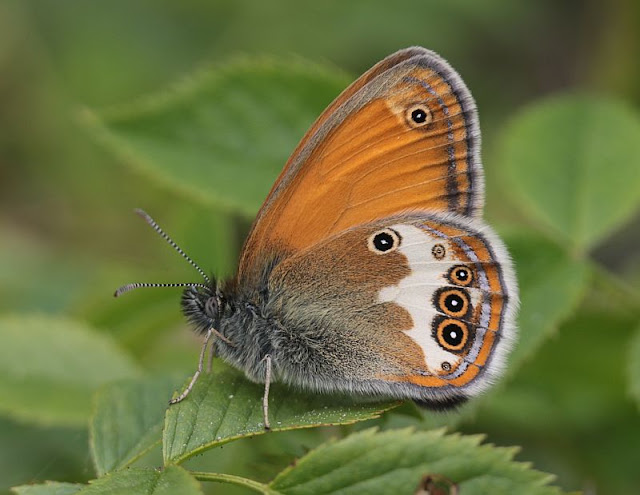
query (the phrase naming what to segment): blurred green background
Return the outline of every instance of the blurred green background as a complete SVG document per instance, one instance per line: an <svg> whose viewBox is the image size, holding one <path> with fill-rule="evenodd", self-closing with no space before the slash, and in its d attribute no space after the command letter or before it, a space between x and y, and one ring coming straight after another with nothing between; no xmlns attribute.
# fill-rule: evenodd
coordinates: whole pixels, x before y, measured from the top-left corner
<svg viewBox="0 0 640 495"><path fill-rule="evenodd" d="M632 0L515 2L507 0L301 2L295 1L185 1L3 0L0 4L0 349L0 488L43 479L82 481L95 477L89 456L86 427L92 390L110 380L146 372L187 374L195 364L198 342L181 319L177 290L141 291L116 301L110 296L117 286L130 281L195 281L196 274L131 212L137 206L149 211L198 263L222 276L231 274L245 233L286 156L321 109L352 79L391 52L416 43L439 52L460 72L476 99L480 113L487 184L487 218L503 234L515 257L523 291L522 342L514 356L515 365L498 389L460 417L428 419L417 427L443 422L460 431L486 433L492 443L523 446L518 458L556 475L562 488L593 493L636 494L640 483L640 337L640 248L640 120L640 5ZM267 436L197 460L204 467L267 479L330 433L296 432ZM192 122L204 116L189 109L207 108L211 136L194 134ZM164 108L165 90L176 85L188 95ZM67 348L65 331L77 324L81 342ZM100 347L101 357L79 358L73 349ZM251 86L253 76L267 88L264 95ZM403 424L410 419L390 418L389 424ZM254 98L252 108L242 107L247 98Z"/></svg>

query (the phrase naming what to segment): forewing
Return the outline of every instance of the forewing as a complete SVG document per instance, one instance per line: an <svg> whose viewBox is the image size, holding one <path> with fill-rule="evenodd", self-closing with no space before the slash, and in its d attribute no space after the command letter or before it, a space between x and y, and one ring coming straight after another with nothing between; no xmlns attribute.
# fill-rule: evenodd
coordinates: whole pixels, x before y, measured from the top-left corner
<svg viewBox="0 0 640 495"><path fill-rule="evenodd" d="M394 54L380 62L343 92L318 119L296 149L272 189L256 220L243 250L239 270L240 279L259 272L263 252L274 247L285 253L294 253L351 227L412 210L448 211L465 216L477 216L481 211L483 200L483 178L479 154L480 140L475 104L468 90L459 76L442 58L424 48L414 47Z"/></svg>

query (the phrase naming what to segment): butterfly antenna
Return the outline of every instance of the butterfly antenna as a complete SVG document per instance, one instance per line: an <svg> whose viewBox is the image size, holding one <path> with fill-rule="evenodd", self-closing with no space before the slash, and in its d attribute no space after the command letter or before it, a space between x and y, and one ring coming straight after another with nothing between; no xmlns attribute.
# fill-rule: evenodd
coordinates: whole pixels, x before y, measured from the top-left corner
<svg viewBox="0 0 640 495"><path fill-rule="evenodd" d="M209 277L205 273L160 227L147 213L140 209L136 209L135 213L139 215L162 237L185 259L201 274L207 285L200 283L132 283L122 286L115 291L114 297L118 297L125 293L138 288L149 287L199 287L209 290L211 282Z"/></svg>
<svg viewBox="0 0 640 495"><path fill-rule="evenodd" d="M200 267L177 245L161 228L146 212L141 209L134 209L135 213L142 217L158 234L162 237L190 264L199 272L207 283L210 283L210 279ZM196 285L194 284L187 284L190 285Z"/></svg>
<svg viewBox="0 0 640 495"><path fill-rule="evenodd" d="M135 289L143 287L200 287L208 290L208 286L200 283L130 283L119 288L114 292L114 297L118 297L123 294Z"/></svg>

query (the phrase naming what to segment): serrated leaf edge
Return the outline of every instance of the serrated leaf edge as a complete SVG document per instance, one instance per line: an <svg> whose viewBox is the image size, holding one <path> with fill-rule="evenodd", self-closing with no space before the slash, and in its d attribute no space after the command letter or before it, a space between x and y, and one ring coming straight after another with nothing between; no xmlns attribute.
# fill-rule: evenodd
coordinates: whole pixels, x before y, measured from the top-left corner
<svg viewBox="0 0 640 495"><path fill-rule="evenodd" d="M273 490L273 486L280 479L292 471L309 462L309 458L321 453L325 449L340 442L349 441L356 441L360 438L368 438L378 435L392 436L394 438L418 435L430 436L434 440L440 439L458 441L465 441L481 451L489 451L502 457L502 461L523 472L527 471L538 478L531 483L543 487L547 486L551 489L557 489L560 494L559 488L548 485L557 478L554 474L543 472L532 468L532 463L513 460L516 454L520 452L521 448L517 446L507 447L499 447L491 443L482 444L486 437L482 434L466 435L457 432L447 435L447 428L441 428L425 431L416 430L414 427L392 430L380 431L378 427L373 427L353 434L341 439L333 438L306 453L293 464L281 471L267 486Z"/></svg>
<svg viewBox="0 0 640 495"><path fill-rule="evenodd" d="M165 465L178 465L195 456L213 448L223 445L230 442L245 438L249 438L267 433L288 431L330 426L341 426L354 424L360 422L378 418L385 412L399 406L402 402L397 402L371 412L365 417L336 422L316 423L308 425L296 425L280 427L273 427L269 430L261 430L245 434L231 436L202 445L182 455L172 458L168 458L163 444L163 456ZM165 415L165 429L167 424Z"/></svg>

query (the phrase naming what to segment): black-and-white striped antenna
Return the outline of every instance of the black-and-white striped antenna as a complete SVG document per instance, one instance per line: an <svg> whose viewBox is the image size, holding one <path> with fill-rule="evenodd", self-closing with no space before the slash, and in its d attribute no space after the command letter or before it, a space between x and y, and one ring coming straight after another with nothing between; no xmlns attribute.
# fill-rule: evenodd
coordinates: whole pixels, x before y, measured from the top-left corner
<svg viewBox="0 0 640 495"><path fill-rule="evenodd" d="M141 217L162 237L185 259L199 272L207 283L210 283L210 279L200 267L177 245L161 228L147 213L140 209L134 209L135 213Z"/></svg>
<svg viewBox="0 0 640 495"><path fill-rule="evenodd" d="M135 289L139 288L148 287L200 287L206 289L210 288L207 285L199 283L131 283L120 287L114 292L114 297L118 297L123 294Z"/></svg>
<svg viewBox="0 0 640 495"><path fill-rule="evenodd" d="M141 209L134 209L135 213L141 217L185 259L190 264L197 270L204 279L207 284L211 283L210 279L200 267L173 241L169 235L165 233L159 225L146 212ZM207 285L201 283L130 283L119 288L114 292L114 297L118 297L125 293L138 288L147 287L188 287L190 286L208 289Z"/></svg>

